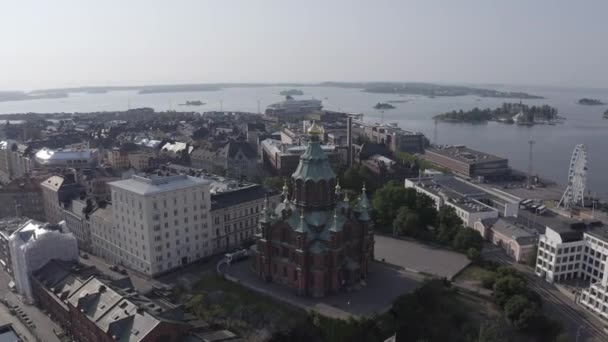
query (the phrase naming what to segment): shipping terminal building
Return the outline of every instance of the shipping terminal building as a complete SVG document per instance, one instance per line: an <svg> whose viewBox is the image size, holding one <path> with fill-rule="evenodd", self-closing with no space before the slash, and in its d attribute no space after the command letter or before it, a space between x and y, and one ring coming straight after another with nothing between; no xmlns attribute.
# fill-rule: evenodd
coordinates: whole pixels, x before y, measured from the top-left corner
<svg viewBox="0 0 608 342"><path fill-rule="evenodd" d="M511 171L508 164L508 159L489 154L471 149L461 145L446 145L427 148L422 156L422 158L467 178L474 178L479 180L490 179L499 179L509 175Z"/></svg>

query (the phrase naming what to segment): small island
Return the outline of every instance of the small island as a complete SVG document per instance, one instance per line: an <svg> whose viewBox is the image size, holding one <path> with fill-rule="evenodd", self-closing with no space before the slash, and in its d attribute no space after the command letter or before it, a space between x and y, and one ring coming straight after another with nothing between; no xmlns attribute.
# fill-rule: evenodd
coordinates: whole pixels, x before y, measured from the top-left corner
<svg viewBox="0 0 608 342"><path fill-rule="evenodd" d="M392 109L397 108L389 103L383 102L385 103L379 102L372 108L382 110L388 109Z"/></svg>
<svg viewBox="0 0 608 342"><path fill-rule="evenodd" d="M553 124L562 119L557 114L557 109L548 105L536 106L530 106L519 103L504 103L501 107L493 109L488 108L482 109L476 107L469 111L460 110L445 113L434 116L434 119L439 121L450 122L481 123L489 121L494 121L506 123L515 123L521 125L548 124Z"/></svg>
<svg viewBox="0 0 608 342"><path fill-rule="evenodd" d="M206 104L206 103L199 100L195 100L193 101L186 101L186 103L178 104L181 106L201 106Z"/></svg>
<svg viewBox="0 0 608 342"><path fill-rule="evenodd" d="M303 94L305 93L301 90L297 89L291 89L287 90L284 90L280 92L280 95L285 96L305 95Z"/></svg>
<svg viewBox="0 0 608 342"><path fill-rule="evenodd" d="M603 114L603 118L606 119L608 119L608 110L606 110Z"/></svg>
<svg viewBox="0 0 608 342"><path fill-rule="evenodd" d="M604 105L607 103L604 103L601 101L597 99L587 98L581 98L580 100L579 98L578 104L583 105Z"/></svg>

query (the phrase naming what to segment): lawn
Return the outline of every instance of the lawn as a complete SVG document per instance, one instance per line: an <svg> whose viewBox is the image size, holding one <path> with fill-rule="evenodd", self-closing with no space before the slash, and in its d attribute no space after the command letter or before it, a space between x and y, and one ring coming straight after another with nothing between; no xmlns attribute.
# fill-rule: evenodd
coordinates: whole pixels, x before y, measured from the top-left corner
<svg viewBox="0 0 608 342"><path fill-rule="evenodd" d="M454 282L473 282L477 283L481 282L484 278L491 277L495 272L485 269L479 266L473 265L469 265L455 277Z"/></svg>
<svg viewBox="0 0 608 342"><path fill-rule="evenodd" d="M237 284L211 274L203 277L193 288L189 293L182 296L183 300L188 308L196 315L209 323L222 325L244 336L272 334L274 331L288 329L299 321L305 318L305 314L300 311L275 302L268 298L255 293Z"/></svg>

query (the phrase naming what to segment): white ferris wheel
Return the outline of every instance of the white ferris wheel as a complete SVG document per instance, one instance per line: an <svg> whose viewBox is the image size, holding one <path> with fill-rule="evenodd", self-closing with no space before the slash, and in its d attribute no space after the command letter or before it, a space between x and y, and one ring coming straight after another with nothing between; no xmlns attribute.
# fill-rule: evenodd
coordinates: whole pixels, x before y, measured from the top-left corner
<svg viewBox="0 0 608 342"><path fill-rule="evenodd" d="M586 184L587 164L587 152L585 144L577 144L574 149L571 159L568 177L568 185L558 205L567 208L571 208L577 205L584 206L584 193Z"/></svg>

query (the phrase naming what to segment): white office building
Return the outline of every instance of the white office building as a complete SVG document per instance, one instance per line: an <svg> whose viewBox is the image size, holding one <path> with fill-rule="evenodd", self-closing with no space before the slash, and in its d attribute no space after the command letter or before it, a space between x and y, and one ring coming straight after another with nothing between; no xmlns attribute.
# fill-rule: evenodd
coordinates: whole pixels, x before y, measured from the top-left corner
<svg viewBox="0 0 608 342"><path fill-rule="evenodd" d="M432 178L412 179L405 179L405 188L414 188L416 192L424 194L430 197L434 201L437 210L444 206L452 207L463 222L466 227L474 228L476 222L487 219L497 219L500 213L495 209L486 204L481 202L466 194L461 189L472 190L477 193L482 192L452 177L430 177Z"/></svg>
<svg viewBox="0 0 608 342"><path fill-rule="evenodd" d="M143 177L134 175L129 179L109 183L112 195L112 225L105 224L108 220L95 220L101 222L92 226L93 251L101 251L101 255L112 262L149 275L157 275L185 264L210 255L212 250L209 240L210 222L210 200L209 181L194 177L183 175L169 176L165 177L156 175ZM111 232L97 230L111 229Z"/></svg>
<svg viewBox="0 0 608 342"><path fill-rule="evenodd" d="M577 297L578 303L603 318L608 320L608 231L605 227L589 228L582 222L568 222L556 227L547 227L545 234L540 236L537 261L535 273L550 282L565 282L577 279L579 284L585 286Z"/></svg>

